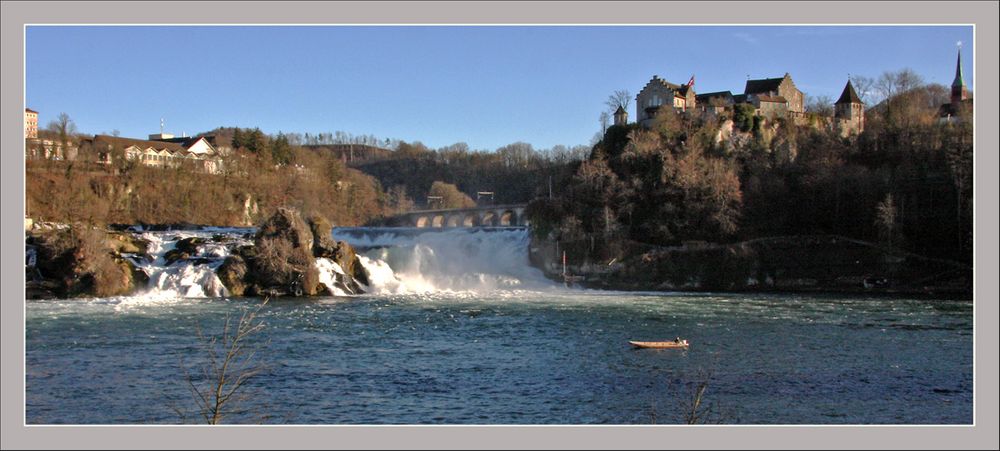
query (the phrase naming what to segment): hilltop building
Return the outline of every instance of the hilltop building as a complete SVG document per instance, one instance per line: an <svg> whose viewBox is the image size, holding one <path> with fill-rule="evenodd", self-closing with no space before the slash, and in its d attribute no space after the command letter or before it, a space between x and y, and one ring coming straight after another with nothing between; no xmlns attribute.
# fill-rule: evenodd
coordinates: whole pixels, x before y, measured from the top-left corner
<svg viewBox="0 0 1000 451"><path fill-rule="evenodd" d="M24 120L25 134L25 138L34 139L38 138L38 112L25 107Z"/></svg>
<svg viewBox="0 0 1000 451"><path fill-rule="evenodd" d="M702 111L716 114L724 112L727 108L731 108L736 102L734 95L729 90L696 95L696 103L698 108Z"/></svg>
<svg viewBox="0 0 1000 451"><path fill-rule="evenodd" d="M844 136L851 134L861 133L864 129L865 117L865 111L864 104L856 92L850 80L849 79L840 97L835 104L835 112L834 116L836 129Z"/></svg>
<svg viewBox="0 0 1000 451"><path fill-rule="evenodd" d="M39 112L25 107L24 119L25 139L25 155L26 159L38 159L69 160L75 159L78 150L72 137L67 137L66 142L53 138L54 133L42 131L40 137L40 132L38 127L39 117Z"/></svg>
<svg viewBox="0 0 1000 451"><path fill-rule="evenodd" d="M657 114L667 105L676 113L695 111L705 114L717 115L732 111L734 106L740 104L753 105L755 115L771 120L782 118L787 118L797 125L809 125L837 130L844 136L860 133L864 128L865 106L849 81L835 106L835 117L821 117L806 114L804 104L805 95L797 88L790 74L786 72L782 77L747 80L742 94L734 94L730 91L720 91L698 94L694 91L694 76L685 86L671 83L654 75L636 98L637 123L648 128ZM616 125L620 122L616 113Z"/></svg>
<svg viewBox="0 0 1000 451"><path fill-rule="evenodd" d="M92 138L85 139L81 147L90 149L96 154L98 163L109 164L117 157L132 161L137 161L145 166L156 167L176 167L187 165L193 169L213 174L221 171L222 167L221 155L209 141L206 137L178 138L165 138L172 141L131 139L105 135L96 135Z"/></svg>
<svg viewBox="0 0 1000 451"><path fill-rule="evenodd" d="M716 114L726 111L736 104L744 103L753 105L757 115L773 119L779 117L791 117L801 120L804 114L804 95L795 85L789 73L785 73L784 77L761 79L748 79L743 94L735 95L730 91L719 91L699 95L695 93L693 75L687 84L682 85L669 82L655 75L651 79L636 97L637 121L642 126L649 127L656 115L665 107L670 108L675 112L686 112L694 110Z"/></svg>
<svg viewBox="0 0 1000 451"><path fill-rule="evenodd" d="M949 104L942 105L939 111L939 117L941 122L951 123L960 120L962 116L971 113L973 109L973 98L970 97L967 86L964 81L961 63L961 53L959 48L955 73L955 77L951 86L951 100Z"/></svg>
<svg viewBox="0 0 1000 451"><path fill-rule="evenodd" d="M759 109L761 115L773 117L778 114L793 113L804 113L804 95L795 85L789 73L786 72L783 77L777 78L747 80L744 91L745 102L752 104Z"/></svg>
<svg viewBox="0 0 1000 451"><path fill-rule="evenodd" d="M650 126L657 113L662 109L669 108L675 111L685 111L696 106L696 97L693 89L694 77L685 86L669 82L654 75L644 88L640 91L636 98L637 120L643 126Z"/></svg>
<svg viewBox="0 0 1000 451"><path fill-rule="evenodd" d="M626 110L620 105L614 113L614 125L621 126L627 125L628 119L628 114Z"/></svg>

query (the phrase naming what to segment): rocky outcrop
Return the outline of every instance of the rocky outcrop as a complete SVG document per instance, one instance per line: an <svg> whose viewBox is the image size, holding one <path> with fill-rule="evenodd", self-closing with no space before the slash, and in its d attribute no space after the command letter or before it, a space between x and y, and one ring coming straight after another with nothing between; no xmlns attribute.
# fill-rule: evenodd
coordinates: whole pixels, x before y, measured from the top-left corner
<svg viewBox="0 0 1000 451"><path fill-rule="evenodd" d="M321 215L314 215L309 218L308 222L313 238L313 254L315 257L328 258L335 258L337 248L337 244L332 238L332 226L326 218Z"/></svg>
<svg viewBox="0 0 1000 451"><path fill-rule="evenodd" d="M122 254L132 254L138 256L146 256L148 252L149 242L131 233L119 231L113 231L108 233L108 237L109 247L113 248L115 253Z"/></svg>
<svg viewBox="0 0 1000 451"><path fill-rule="evenodd" d="M349 243L342 241L337 241L333 259L344 270L345 274L350 276L359 283L366 285L370 285L370 275L361 262L354 249Z"/></svg>
<svg viewBox="0 0 1000 451"><path fill-rule="evenodd" d="M280 208L259 227L254 239L253 249L243 249L241 254L248 266L248 295L316 295L322 288L313 255L313 234L297 210L288 208Z"/></svg>
<svg viewBox="0 0 1000 451"><path fill-rule="evenodd" d="M247 285L246 281L247 277L248 269L246 262L240 253L228 257L216 271L217 276L232 296L244 296L247 290Z"/></svg>
<svg viewBox="0 0 1000 451"><path fill-rule="evenodd" d="M34 260L28 268L28 293L41 297L50 294L60 297L112 296L129 294L147 282L145 275L126 259L119 256L116 242L123 247L129 246L125 242L109 237L106 232L87 226L75 225L69 228L52 230L41 234L28 236L28 245L32 247Z"/></svg>
<svg viewBox="0 0 1000 451"><path fill-rule="evenodd" d="M318 258L328 258L338 264L345 273L342 278L338 273L338 286L346 292L354 294L365 292L359 284L370 285L368 272L361 263L352 246L344 241L335 241L332 237L332 226L326 218L320 215L313 215L308 222L314 239L313 250L314 256Z"/></svg>
<svg viewBox="0 0 1000 451"><path fill-rule="evenodd" d="M196 237L190 237L178 241L173 249L164 254L164 261L169 265L171 265L178 261L187 260L198 254L198 246L207 242L205 239Z"/></svg>

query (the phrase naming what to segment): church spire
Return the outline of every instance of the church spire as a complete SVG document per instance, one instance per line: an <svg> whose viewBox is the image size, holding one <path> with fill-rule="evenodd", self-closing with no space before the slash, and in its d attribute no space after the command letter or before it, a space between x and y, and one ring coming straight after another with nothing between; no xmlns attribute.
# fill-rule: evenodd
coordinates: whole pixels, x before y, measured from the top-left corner
<svg viewBox="0 0 1000 451"><path fill-rule="evenodd" d="M952 85L954 87L964 87L965 85L963 77L962 69L961 64L961 47L959 44L958 56L956 65L956 69L955 78Z"/></svg>
<svg viewBox="0 0 1000 451"><path fill-rule="evenodd" d="M968 91L963 78L961 62L961 41L958 44L958 56L956 66L956 72L954 80L951 87L951 101L953 105L957 105L968 98Z"/></svg>

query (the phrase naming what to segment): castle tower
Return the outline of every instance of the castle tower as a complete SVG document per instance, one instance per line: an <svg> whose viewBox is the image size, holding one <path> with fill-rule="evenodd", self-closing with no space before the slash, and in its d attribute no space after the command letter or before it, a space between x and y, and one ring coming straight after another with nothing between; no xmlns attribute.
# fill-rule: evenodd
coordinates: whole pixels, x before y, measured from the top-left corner
<svg viewBox="0 0 1000 451"><path fill-rule="evenodd" d="M840 97L835 104L835 118L838 119L842 129L846 131L851 131L859 133L864 129L864 104L860 99L849 79Z"/></svg>
<svg viewBox="0 0 1000 451"><path fill-rule="evenodd" d="M955 78L951 87L951 104L956 106L968 98L968 93L967 88L964 82L961 64L961 49L959 46Z"/></svg>
<svg viewBox="0 0 1000 451"><path fill-rule="evenodd" d="M614 125L619 126L623 126L627 125L628 119L628 114L626 110L620 105L614 113Z"/></svg>

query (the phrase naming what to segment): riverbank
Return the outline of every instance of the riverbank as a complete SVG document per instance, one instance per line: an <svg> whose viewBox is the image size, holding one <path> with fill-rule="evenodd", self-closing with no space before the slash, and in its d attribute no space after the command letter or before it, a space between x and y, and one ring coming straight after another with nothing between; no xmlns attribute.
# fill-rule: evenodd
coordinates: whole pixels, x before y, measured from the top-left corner
<svg viewBox="0 0 1000 451"><path fill-rule="evenodd" d="M679 246L661 247L632 242L609 246L620 250L603 261L569 258L565 271L575 284L588 288L639 291L812 293L859 293L972 299L972 267L952 261L930 258L837 235L803 236L770 237L728 244L692 242ZM532 244L531 261L551 279L563 282L562 250L559 243L537 240Z"/></svg>

